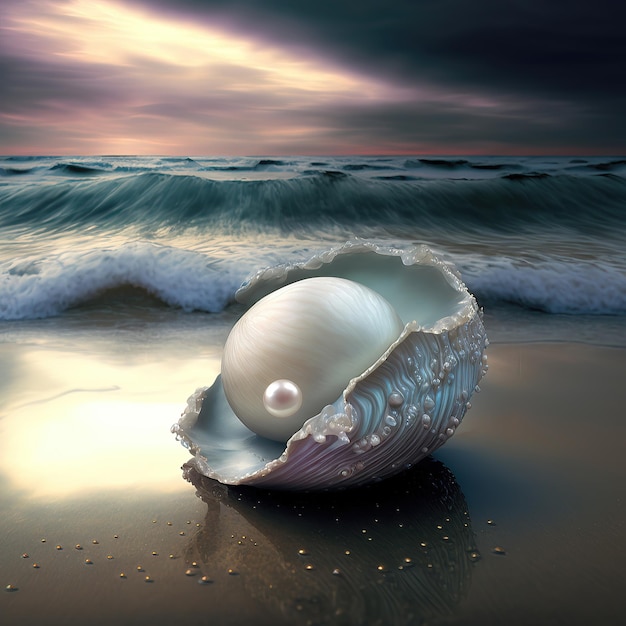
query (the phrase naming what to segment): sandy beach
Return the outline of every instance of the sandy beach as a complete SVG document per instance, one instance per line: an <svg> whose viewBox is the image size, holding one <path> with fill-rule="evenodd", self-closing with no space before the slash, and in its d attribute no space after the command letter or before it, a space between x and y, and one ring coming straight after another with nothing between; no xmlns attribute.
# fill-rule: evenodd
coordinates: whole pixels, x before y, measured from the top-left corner
<svg viewBox="0 0 626 626"><path fill-rule="evenodd" d="M204 343L192 354L180 336L199 331L193 326L159 324L158 318L138 329L120 323L113 334L96 311L86 321L83 311L79 328L71 326L71 315L50 334L41 334L43 321L24 325L0 347L3 375L0 429L0 458L2 517L0 614L3 624L330 624L618 624L621 613L621 564L626 555L623 537L626 508L622 486L626 471L623 411L626 395L622 381L626 357L625 348L563 342L493 343L488 350L490 369L458 433L437 454L406 474L371 487L333 494L294 494L225 487L197 476L194 485L182 479L181 468L189 456L169 431L195 387L210 383L219 369L220 345L231 319L219 319L205 330ZM97 323L101 330L86 338Z"/></svg>

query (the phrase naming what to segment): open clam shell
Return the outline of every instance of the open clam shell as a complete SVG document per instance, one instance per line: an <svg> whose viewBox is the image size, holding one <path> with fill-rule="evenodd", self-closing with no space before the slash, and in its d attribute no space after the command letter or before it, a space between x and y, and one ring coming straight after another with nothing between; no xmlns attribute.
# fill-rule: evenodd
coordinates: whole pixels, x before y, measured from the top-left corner
<svg viewBox="0 0 626 626"><path fill-rule="evenodd" d="M338 488L364 484L396 474L429 455L452 436L470 406L470 398L487 369L485 350L488 343L480 310L455 270L422 245L401 249L358 240L329 250L303 263L273 267L260 271L240 287L235 298L250 306L268 294L288 284L310 277L329 276L352 280L373 289L391 303L405 325L399 336L368 369L353 378L338 399L322 407L285 444L258 436L241 423L227 402L220 375L211 387L198 389L189 399L184 412L172 430L193 455L190 463L199 473L225 484L299 490Z"/></svg>

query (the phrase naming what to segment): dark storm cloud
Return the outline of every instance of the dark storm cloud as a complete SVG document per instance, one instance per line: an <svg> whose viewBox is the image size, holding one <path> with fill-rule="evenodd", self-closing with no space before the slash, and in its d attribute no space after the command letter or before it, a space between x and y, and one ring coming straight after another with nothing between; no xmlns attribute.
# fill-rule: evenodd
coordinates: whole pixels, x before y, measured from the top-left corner
<svg viewBox="0 0 626 626"><path fill-rule="evenodd" d="M437 127L473 128L473 134L492 141L519 136L523 143L547 149L553 139L557 148L565 146L614 151L626 150L626 125L621 121L626 107L626 81L622 79L626 60L626 5L612 0L547 0L543 2L487 0L353 0L320 0L304 3L287 0L135 0L153 9L202 22L215 23L334 61L368 75L386 78L408 86L426 84L456 93L467 93L520 102L521 115L494 112L494 117L445 107L445 123L440 123L441 109L435 106L428 115L425 103L417 103L413 113L403 116L406 131ZM394 125L395 113L390 109L387 126Z"/></svg>
<svg viewBox="0 0 626 626"><path fill-rule="evenodd" d="M579 123L581 119L595 118L597 113L580 107L566 108L560 103L524 103L511 102L494 109L477 110L451 103L410 103L363 104L359 106L337 106L306 112L281 112L282 123L288 123L295 117L320 130L315 134L319 152L334 145L350 145L363 147L362 138L366 136L372 145L385 145L388 152L407 152L411 146L427 146L432 151L442 154L484 154L572 152L572 147L583 145L590 152L600 152L607 150L617 154L624 143L610 142L620 118L603 118L596 125ZM275 144L277 152L290 153L290 143ZM604 130L598 138L599 127Z"/></svg>
<svg viewBox="0 0 626 626"><path fill-rule="evenodd" d="M30 58L13 57L9 55L0 58L0 74L3 90L0 111L10 114L32 113L37 111L41 113L62 107L89 108L112 104L119 100L119 92L132 88L132 83L125 84L116 68L103 66L96 68L88 68L72 63L59 64ZM117 86L116 93L111 90L112 83Z"/></svg>
<svg viewBox="0 0 626 626"><path fill-rule="evenodd" d="M292 46L307 47L318 54L341 60L368 73L390 74L408 81L425 80L454 84L565 96L579 95L587 97L626 94L626 81L621 79L626 61L626 5L614 0L546 0L539 2L512 0L401 0L318 0L306 3L281 0L134 0L158 10L190 15L199 20L218 21Z"/></svg>

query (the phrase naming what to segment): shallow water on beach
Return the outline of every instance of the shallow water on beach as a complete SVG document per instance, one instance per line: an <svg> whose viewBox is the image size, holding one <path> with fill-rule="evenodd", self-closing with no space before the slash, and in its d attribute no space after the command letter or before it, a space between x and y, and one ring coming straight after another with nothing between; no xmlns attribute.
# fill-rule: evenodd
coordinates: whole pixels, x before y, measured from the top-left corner
<svg viewBox="0 0 626 626"><path fill-rule="evenodd" d="M618 623L620 564L626 555L623 539L624 500L617 488L626 474L621 445L626 434L620 412L626 398L620 381L626 357L625 349L570 342L492 343L489 352L490 369L457 435L430 459L405 475L364 489L335 494L289 494L225 487L201 478L193 486L182 479L180 468L189 456L169 431L194 388L210 383L219 370L221 347L235 315L184 317L176 323L170 312L115 317L116 333L107 332L107 312L97 308L77 319L44 320L14 328L10 343L0 345L3 377L0 416L0 495L3 531L0 582L18 589L0 594L2 623L81 624L88 615L90 623L166 624L183 620L187 623L332 624L544 624Z"/></svg>

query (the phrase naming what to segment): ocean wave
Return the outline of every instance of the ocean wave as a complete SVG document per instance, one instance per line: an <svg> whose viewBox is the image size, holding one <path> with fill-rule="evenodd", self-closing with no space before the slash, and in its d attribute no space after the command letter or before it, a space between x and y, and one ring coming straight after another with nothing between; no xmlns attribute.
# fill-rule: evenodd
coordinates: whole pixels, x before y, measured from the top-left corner
<svg viewBox="0 0 626 626"><path fill-rule="evenodd" d="M0 176L20 176L33 173L38 168L27 168L5 167L0 167Z"/></svg>
<svg viewBox="0 0 626 626"><path fill-rule="evenodd" d="M626 180L626 159L619 157L552 158L474 157L243 157L221 158L95 156L91 157L0 157L0 319L25 319L53 315L100 298L115 308L126 287L149 293L167 306L217 313L229 304L238 285L254 270L308 254L306 248L358 237L426 244L454 260L471 290L485 306L505 302L550 313L625 314Z"/></svg>
<svg viewBox="0 0 626 626"><path fill-rule="evenodd" d="M376 179L383 180L402 181L406 181L419 180L418 177L412 176L405 174L391 174L389 175L382 175L373 177Z"/></svg>
<svg viewBox="0 0 626 626"><path fill-rule="evenodd" d="M264 158L265 159L255 159L242 162L238 159L236 163L226 164L221 163L209 165L199 165L199 169L203 171L214 171L219 172L223 171L234 172L253 172L278 170L293 164L284 160Z"/></svg>
<svg viewBox="0 0 626 626"><path fill-rule="evenodd" d="M0 320L38 319L58 315L66 310L103 297L107 292L128 286L143 290L167 305L189 311L197 310L213 313L220 312L232 301L234 293L247 273L245 268L229 265L199 253L141 242L137 242L114 249L97 249L77 254L68 252L49 258L15 262L0 277Z"/></svg>
<svg viewBox="0 0 626 626"><path fill-rule="evenodd" d="M28 226L64 229L92 225L109 228L135 224L139 230L163 227L262 225L286 230L305 229L325 224L362 225L381 224L406 228L418 235L424 229L514 231L529 227L565 227L587 232L589 228L604 230L624 229L624 207L626 203L626 179L609 173L584 177L538 173L511 173L488 179L466 180L443 179L411 180L400 174L364 180L355 174L336 170L308 170L297 177L283 179L243 180L215 180L193 175L151 171L125 176L85 176L72 180L61 180L53 185L0 185L0 227ZM94 173L94 169L84 165L85 173Z"/></svg>
<svg viewBox="0 0 626 626"><path fill-rule="evenodd" d="M592 169L604 171L611 171L615 169L626 167L626 159L616 159L609 161L589 164L588 167Z"/></svg>
<svg viewBox="0 0 626 626"><path fill-rule="evenodd" d="M284 248L282 254L273 246L265 250L251 246L246 252L218 257L194 251L134 241L116 248L94 249L78 253L69 252L40 259L24 259L12 263L0 276L0 320L13 320L43 318L61 314L65 310L95 301L117 307L128 295L126 287L146 292L166 305L187 311L220 312L233 303L235 292L250 274L266 266L289 260L295 251ZM501 303L512 303L521 307L550 313L619 315L626 314L626 274L623 269L596 261L545 259L531 263L510 257L479 257L468 255L451 255L470 291L475 294L480 305L487 307Z"/></svg>
<svg viewBox="0 0 626 626"><path fill-rule="evenodd" d="M173 163L178 164L182 163L189 164L197 164L198 162L194 159L190 157L160 157L157 161L164 163Z"/></svg>
<svg viewBox="0 0 626 626"><path fill-rule="evenodd" d="M90 166L77 163L59 163L50 167L50 171L55 173L81 175L96 175L102 173L107 170L100 167Z"/></svg>
<svg viewBox="0 0 626 626"><path fill-rule="evenodd" d="M396 169L391 165L383 165L372 163L350 163L343 166L342 169L346 171L365 171L370 170L374 171L385 170L391 170Z"/></svg>
<svg viewBox="0 0 626 626"><path fill-rule="evenodd" d="M552 314L562 314L621 315L626 314L626 274L623 269L596 261L564 260L552 259L532 264L520 263L519 259L502 257L497 259L488 259L474 265L461 261L460 266L466 284L484 306L500 303L510 303L526 308Z"/></svg>
<svg viewBox="0 0 626 626"><path fill-rule="evenodd" d="M509 163L471 163L470 166L471 168L479 170L497 171L508 170L514 170L521 169L521 165L517 164Z"/></svg>
<svg viewBox="0 0 626 626"><path fill-rule="evenodd" d="M419 158L417 159L407 159L403 165L408 169L418 168L425 166L435 167L448 169L455 168L469 164L469 161L465 159L429 158Z"/></svg>
<svg viewBox="0 0 626 626"><path fill-rule="evenodd" d="M38 161L46 159L53 159L56 157L43 157L31 155L9 155L0 157L0 161L15 162L29 162Z"/></svg>
<svg viewBox="0 0 626 626"><path fill-rule="evenodd" d="M551 175L545 172L528 172L524 173L509 173L501 177L508 180L517 181L521 181L535 179L542 179L549 178Z"/></svg>

